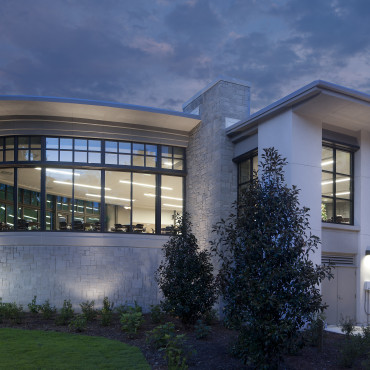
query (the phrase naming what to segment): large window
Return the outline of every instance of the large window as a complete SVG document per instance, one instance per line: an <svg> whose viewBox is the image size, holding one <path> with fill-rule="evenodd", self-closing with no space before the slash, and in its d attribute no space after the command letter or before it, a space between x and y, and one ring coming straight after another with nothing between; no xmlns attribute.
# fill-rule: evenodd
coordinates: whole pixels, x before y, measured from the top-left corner
<svg viewBox="0 0 370 370"><path fill-rule="evenodd" d="M181 213L184 206L183 195L183 187L185 172L185 152L183 148L164 146L153 144L88 139L22 136L22 137L0 138L0 162L14 162L13 168L0 168L0 231L14 230L19 231L44 230L51 231L96 231L168 234L172 233L176 213ZM157 159L166 157L166 163Z"/></svg>
<svg viewBox="0 0 370 370"><path fill-rule="evenodd" d="M257 151L253 151L248 154L244 157L242 161L238 162L238 195L249 187L255 177L256 179L258 168L258 158Z"/></svg>
<svg viewBox="0 0 370 370"><path fill-rule="evenodd" d="M322 152L322 205L321 207L322 221L336 223L353 224L353 154L350 150L323 145Z"/></svg>

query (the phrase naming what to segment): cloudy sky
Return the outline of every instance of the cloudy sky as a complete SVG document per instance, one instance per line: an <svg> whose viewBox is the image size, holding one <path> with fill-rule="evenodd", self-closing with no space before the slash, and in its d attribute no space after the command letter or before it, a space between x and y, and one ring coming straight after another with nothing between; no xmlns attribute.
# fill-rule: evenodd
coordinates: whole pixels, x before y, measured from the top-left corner
<svg viewBox="0 0 370 370"><path fill-rule="evenodd" d="M37 95L93 99L181 110L181 104L214 79L221 75L247 80L252 84L252 112L316 79L321 79L370 93L370 1L365 0L166 0L0 0L0 95Z"/></svg>

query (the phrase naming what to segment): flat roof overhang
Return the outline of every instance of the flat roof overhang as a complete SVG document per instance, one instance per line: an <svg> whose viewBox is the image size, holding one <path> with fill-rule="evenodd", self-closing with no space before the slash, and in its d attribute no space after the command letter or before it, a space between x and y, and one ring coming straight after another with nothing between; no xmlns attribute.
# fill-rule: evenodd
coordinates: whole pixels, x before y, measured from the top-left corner
<svg viewBox="0 0 370 370"><path fill-rule="evenodd" d="M228 128L227 133L233 142L238 142L256 131L258 124L263 122L291 108L294 113L312 118L330 126L343 128L347 130L356 131L366 128L370 129L370 95L322 81L316 81L312 83L257 112L250 116L247 120L238 122Z"/></svg>
<svg viewBox="0 0 370 370"><path fill-rule="evenodd" d="M126 124L130 124L159 128L189 132L200 123L200 118L198 115L190 114L168 110L110 102L79 99L48 97L22 96L8 96L0 95L0 117L26 117L59 117L83 120L105 121Z"/></svg>

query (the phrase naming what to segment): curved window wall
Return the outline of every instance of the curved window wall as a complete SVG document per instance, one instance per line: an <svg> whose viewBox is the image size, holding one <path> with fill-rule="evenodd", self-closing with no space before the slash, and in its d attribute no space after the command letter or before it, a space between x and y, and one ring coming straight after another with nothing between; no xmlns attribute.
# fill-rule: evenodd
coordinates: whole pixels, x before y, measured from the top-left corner
<svg viewBox="0 0 370 370"><path fill-rule="evenodd" d="M20 231L42 230L51 231L86 231L105 232L171 234L173 230L176 212L181 214L184 206L184 197L185 153L183 148L138 143L101 140L31 136L0 138L0 160L6 167L0 169L0 231Z"/></svg>

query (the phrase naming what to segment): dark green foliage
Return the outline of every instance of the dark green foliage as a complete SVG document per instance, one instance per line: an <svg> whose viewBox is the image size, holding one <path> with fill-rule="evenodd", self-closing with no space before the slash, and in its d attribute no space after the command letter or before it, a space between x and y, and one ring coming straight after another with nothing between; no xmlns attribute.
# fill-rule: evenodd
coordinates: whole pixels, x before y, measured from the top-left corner
<svg viewBox="0 0 370 370"><path fill-rule="evenodd" d="M56 324L59 325L66 325L73 319L74 315L74 311L72 307L72 304L70 300L64 300L63 305L59 314L56 320Z"/></svg>
<svg viewBox="0 0 370 370"><path fill-rule="evenodd" d="M87 319L85 315L81 314L79 315L78 315L70 321L69 325L69 329L78 332L82 332L86 329L87 323Z"/></svg>
<svg viewBox="0 0 370 370"><path fill-rule="evenodd" d="M136 301L135 301L133 306L129 304L120 305L116 307L116 311L120 316L124 313L142 312L142 307L138 305Z"/></svg>
<svg viewBox="0 0 370 370"><path fill-rule="evenodd" d="M92 321L96 318L97 314L97 312L94 307L94 305L95 303L93 299L92 301L87 301L80 304L83 316L85 317L87 321Z"/></svg>
<svg viewBox="0 0 370 370"><path fill-rule="evenodd" d="M42 314L43 318L48 319L50 319L56 312L56 307L51 305L48 299L43 304L39 306L39 310Z"/></svg>
<svg viewBox="0 0 370 370"><path fill-rule="evenodd" d="M156 324L161 322L163 320L163 316L164 316L162 311L160 305L151 305L150 315L152 323Z"/></svg>
<svg viewBox="0 0 370 370"><path fill-rule="evenodd" d="M14 302L15 303L3 303L1 297L0 299L0 322L1 322L5 319L7 319L13 321L13 322L18 324L22 323L23 318L24 314L23 307L22 305L18 305Z"/></svg>
<svg viewBox="0 0 370 370"><path fill-rule="evenodd" d="M208 325L210 325L214 324L217 320L217 313L215 309L212 309L204 313L204 315L202 317L203 321Z"/></svg>
<svg viewBox="0 0 370 370"><path fill-rule="evenodd" d="M341 327L341 331L345 334L347 338L354 332L355 328L355 323L356 323L354 319L347 317L345 318L341 317L339 325Z"/></svg>
<svg viewBox="0 0 370 370"><path fill-rule="evenodd" d="M150 345L157 349L166 347L168 340L169 337L175 336L175 326L172 322L168 322L166 323L158 326L153 329L147 333L147 335L146 342Z"/></svg>
<svg viewBox="0 0 370 370"><path fill-rule="evenodd" d="M276 368L283 352L290 348L297 335L298 330L316 314L324 309L318 284L330 275L330 269L324 266L314 265L309 256L316 250L320 239L310 233L308 209L300 206L298 198L299 191L294 185L291 189L285 184L283 167L286 163L274 148L267 148L261 156L260 176L241 194L237 208L237 215L233 215L217 224L214 230L217 234L217 240L212 243L212 250L220 256L221 266L219 277L220 286L225 302L225 315L229 324L239 330L239 339L235 351L243 361L259 368Z"/></svg>
<svg viewBox="0 0 370 370"><path fill-rule="evenodd" d="M211 328L205 324L202 320L197 320L196 325L194 326L196 338L199 339L204 339L210 334L211 330Z"/></svg>
<svg viewBox="0 0 370 370"><path fill-rule="evenodd" d="M308 327L304 332L304 339L312 346L318 347L319 351L321 352L323 348L323 340L324 324L324 320L323 315L317 315L317 317L313 318L310 323Z"/></svg>
<svg viewBox="0 0 370 370"><path fill-rule="evenodd" d="M179 317L184 324L192 324L203 314L211 309L216 299L216 287L213 275L213 266L210 260L210 252L206 250L199 251L197 241L191 230L191 225L188 214L184 213L184 216L177 216L175 233L163 247L164 260L161 263L156 273L156 279L164 296L164 300L161 305L165 311Z"/></svg>
<svg viewBox="0 0 370 370"><path fill-rule="evenodd" d="M123 312L120 318L120 322L122 326L122 330L126 332L129 338L133 338L136 333L141 326L143 324L144 320L142 312L136 312L133 310L132 312L124 313Z"/></svg>
<svg viewBox="0 0 370 370"><path fill-rule="evenodd" d="M37 314L39 312L40 308L40 306L36 304L37 296L35 295L31 302L31 303L28 304L29 311L34 314Z"/></svg>
<svg viewBox="0 0 370 370"><path fill-rule="evenodd" d="M113 310L114 303L109 301L108 297L104 297L103 302L103 307L101 311L101 322L102 326L108 326L110 325L112 320Z"/></svg>

